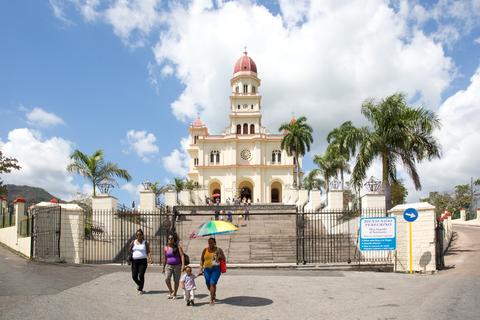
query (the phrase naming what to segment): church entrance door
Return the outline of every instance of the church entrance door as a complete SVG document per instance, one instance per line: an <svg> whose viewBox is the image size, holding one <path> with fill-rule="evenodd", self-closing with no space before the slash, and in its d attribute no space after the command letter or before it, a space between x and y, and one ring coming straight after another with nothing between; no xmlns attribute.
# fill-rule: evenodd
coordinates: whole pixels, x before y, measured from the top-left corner
<svg viewBox="0 0 480 320"><path fill-rule="evenodd" d="M238 194L239 196L241 201L245 200L246 201L251 200L249 201L253 202L253 184L249 181L242 181L238 186Z"/></svg>

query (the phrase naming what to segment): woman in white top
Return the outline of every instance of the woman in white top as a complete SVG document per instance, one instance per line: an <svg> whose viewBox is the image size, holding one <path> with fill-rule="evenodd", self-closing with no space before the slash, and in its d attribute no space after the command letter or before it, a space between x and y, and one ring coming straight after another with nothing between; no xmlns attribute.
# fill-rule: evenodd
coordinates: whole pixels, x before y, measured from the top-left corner
<svg viewBox="0 0 480 320"><path fill-rule="evenodd" d="M146 271L147 267L147 261L152 264L152 258L148 242L144 238L144 234L142 229L138 229L136 233L136 238L130 245L129 251L132 255L133 260L132 263L132 277L134 281L137 285L138 294L143 294L144 280L144 275Z"/></svg>

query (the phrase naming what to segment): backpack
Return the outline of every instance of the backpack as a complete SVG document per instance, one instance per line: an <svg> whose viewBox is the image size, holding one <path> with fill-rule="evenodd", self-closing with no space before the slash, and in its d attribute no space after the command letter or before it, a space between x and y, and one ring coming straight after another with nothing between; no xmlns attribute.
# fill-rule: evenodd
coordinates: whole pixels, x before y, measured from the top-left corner
<svg viewBox="0 0 480 320"><path fill-rule="evenodd" d="M186 266L190 264L190 260L189 256L185 253L184 254L184 265Z"/></svg>

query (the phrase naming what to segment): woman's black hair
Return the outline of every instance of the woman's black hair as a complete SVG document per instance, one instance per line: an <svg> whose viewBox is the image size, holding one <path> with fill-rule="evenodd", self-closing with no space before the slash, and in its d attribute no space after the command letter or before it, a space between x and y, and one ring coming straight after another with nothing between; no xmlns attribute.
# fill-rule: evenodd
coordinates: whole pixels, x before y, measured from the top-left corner
<svg viewBox="0 0 480 320"><path fill-rule="evenodd" d="M170 233L168 237L170 237L170 236L173 237L174 242L172 250L173 254L177 254L179 249L178 248L178 235L176 233L172 233L171 235ZM168 240L168 239L167 237L167 242Z"/></svg>
<svg viewBox="0 0 480 320"><path fill-rule="evenodd" d="M211 239L214 243L215 245L216 243L216 239L212 237L211 236L208 240L209 242Z"/></svg>
<svg viewBox="0 0 480 320"><path fill-rule="evenodd" d="M140 232L143 237L144 235L144 233L142 229L138 229L135 234L136 235Z"/></svg>

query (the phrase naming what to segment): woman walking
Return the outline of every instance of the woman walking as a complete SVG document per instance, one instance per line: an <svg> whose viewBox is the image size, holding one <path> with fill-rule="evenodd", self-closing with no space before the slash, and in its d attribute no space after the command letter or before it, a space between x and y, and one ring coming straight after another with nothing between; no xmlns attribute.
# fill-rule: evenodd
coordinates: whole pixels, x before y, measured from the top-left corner
<svg viewBox="0 0 480 320"><path fill-rule="evenodd" d="M132 262L131 266L132 272L132 277L134 281L137 285L137 290L138 294L143 294L144 282L144 277L147 267L147 258L149 263L152 263L152 258L149 244L144 238L144 234L142 229L138 229L136 233L136 238L130 245L129 251L132 256Z"/></svg>
<svg viewBox="0 0 480 320"><path fill-rule="evenodd" d="M177 293L179 286L179 282L182 271L184 271L184 253L182 248L178 244L178 238L176 234L173 234L168 236L167 246L165 246L164 251L165 256L162 273L164 273L166 278L165 281L169 291L168 299L176 299ZM174 287L172 288L171 280L173 275Z"/></svg>
<svg viewBox="0 0 480 320"><path fill-rule="evenodd" d="M210 293L210 305L214 305L216 297L216 290L217 284L221 274L220 267L220 260L225 260L225 256L222 249L216 246L216 242L215 238L208 238L208 247L204 249L201 256L201 260L200 267L205 279L207 287Z"/></svg>

